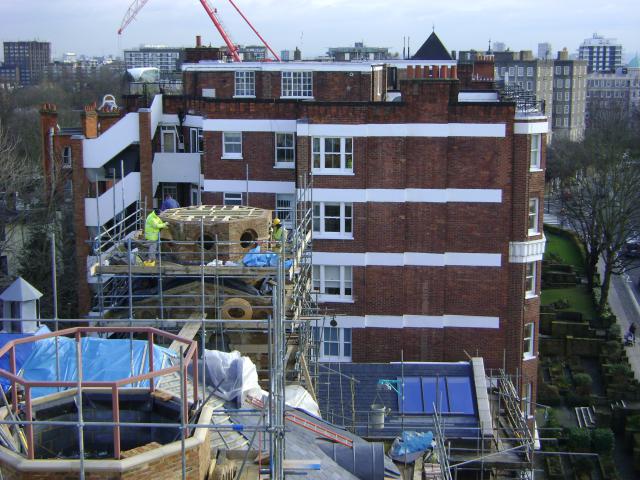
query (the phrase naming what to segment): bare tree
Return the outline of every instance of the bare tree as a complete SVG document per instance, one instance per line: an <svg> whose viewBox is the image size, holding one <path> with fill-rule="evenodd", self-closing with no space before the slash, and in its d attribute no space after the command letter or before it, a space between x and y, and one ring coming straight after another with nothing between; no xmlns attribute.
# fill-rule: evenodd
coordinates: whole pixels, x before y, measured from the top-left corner
<svg viewBox="0 0 640 480"><path fill-rule="evenodd" d="M619 163L609 166L600 173L605 187L601 207L598 212L598 217L602 232L603 242L602 256L604 267L600 296L599 309L603 308L607 300L612 274L622 274L628 269L631 263L630 259L623 254L624 248L629 239L636 236L640 222L640 165L623 158Z"/></svg>
<svg viewBox="0 0 640 480"><path fill-rule="evenodd" d="M0 122L0 256L12 256L16 254L20 247L19 237L30 214L30 207L37 192L40 181L37 166L21 153L17 141L11 139ZM0 281L7 281L4 276ZM3 277L6 272L0 272Z"/></svg>

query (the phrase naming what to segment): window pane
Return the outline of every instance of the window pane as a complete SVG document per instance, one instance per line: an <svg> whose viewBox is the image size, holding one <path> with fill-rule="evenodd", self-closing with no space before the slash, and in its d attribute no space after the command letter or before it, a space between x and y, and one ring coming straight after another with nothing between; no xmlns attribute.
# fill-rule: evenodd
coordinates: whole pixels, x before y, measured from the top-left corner
<svg viewBox="0 0 640 480"><path fill-rule="evenodd" d="M433 408L436 398L436 377L422 377L422 389L424 401L424 412L430 414L434 413L434 408Z"/></svg>
<svg viewBox="0 0 640 480"><path fill-rule="evenodd" d="M340 277L340 267L338 266L326 266L324 267L325 277L325 281L339 281Z"/></svg>
<svg viewBox="0 0 640 480"><path fill-rule="evenodd" d="M324 228L325 232L329 232L338 233L340 232L340 219L338 218L325 218Z"/></svg>
<svg viewBox="0 0 640 480"><path fill-rule="evenodd" d="M325 210L324 208L325 216L326 217L340 217L340 205L338 204L325 204Z"/></svg>
<svg viewBox="0 0 640 480"><path fill-rule="evenodd" d="M351 343L352 333L352 332L351 328L347 328L343 329L343 338L345 343Z"/></svg>
<svg viewBox="0 0 640 480"><path fill-rule="evenodd" d="M422 393L421 391L420 378L416 377L404 377L404 386L402 383L403 381L401 377L398 377L399 393L399 410L404 413L423 413Z"/></svg>
<svg viewBox="0 0 640 480"><path fill-rule="evenodd" d="M449 399L450 413L474 414L474 399L471 388L470 379L466 377L446 377L447 386Z"/></svg>
<svg viewBox="0 0 640 480"><path fill-rule="evenodd" d="M339 153L337 154L326 154L325 157L325 163L324 168L328 168L339 169L340 167L340 155Z"/></svg>

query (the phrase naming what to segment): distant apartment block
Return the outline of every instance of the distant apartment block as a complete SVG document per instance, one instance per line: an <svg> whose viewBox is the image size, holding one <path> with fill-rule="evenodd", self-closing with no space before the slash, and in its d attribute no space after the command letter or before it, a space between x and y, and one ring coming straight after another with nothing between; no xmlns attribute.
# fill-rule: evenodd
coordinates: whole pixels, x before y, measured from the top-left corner
<svg viewBox="0 0 640 480"><path fill-rule="evenodd" d="M540 59L534 57L532 51L528 51L513 52L509 51L501 52L495 52L495 71L494 76L497 81L506 84L515 84L520 87L525 91L535 94L538 100L544 102L545 111L549 119L549 126L551 132L551 110L553 103L553 61Z"/></svg>
<svg viewBox="0 0 640 480"><path fill-rule="evenodd" d="M588 62L588 72L614 72L618 67L622 66L622 45L612 38L605 38L594 33L592 37L584 40L579 49L579 59Z"/></svg>
<svg viewBox="0 0 640 480"><path fill-rule="evenodd" d="M51 62L51 51L49 42L27 41L18 41L14 42L3 42L4 56L4 67L19 67L20 85L30 85L37 84L42 78L45 67Z"/></svg>
<svg viewBox="0 0 640 480"><path fill-rule="evenodd" d="M183 62L184 48L170 47L159 45L145 45L136 50L124 50L125 69L148 67L154 67L159 69L161 75L165 75L179 71Z"/></svg>
<svg viewBox="0 0 640 480"><path fill-rule="evenodd" d="M617 110L626 115L630 115L635 111L640 110L640 62L637 55L628 66L619 68L614 73L598 72L591 73L587 77L587 113L595 109L610 109Z"/></svg>
<svg viewBox="0 0 640 480"><path fill-rule="evenodd" d="M587 62L583 60L575 60L569 59L568 50L562 49L554 61L553 86L554 98L552 115L553 121L553 132L575 141L580 140L584 134L585 124L586 98L587 68Z"/></svg>
<svg viewBox="0 0 640 480"><path fill-rule="evenodd" d="M547 60L552 59L553 55L553 51L551 43L547 42L542 42L538 44L538 51L537 55L539 59L543 60Z"/></svg>
<svg viewBox="0 0 640 480"><path fill-rule="evenodd" d="M391 55L388 48L382 47L373 47L365 46L363 42L355 42L354 47L333 47L328 49L327 55L334 61L353 61L364 60L368 61L383 60L391 58Z"/></svg>
<svg viewBox="0 0 640 480"><path fill-rule="evenodd" d="M0 65L0 89L9 89L14 87L20 84L20 72L19 67L12 65L11 66L5 65Z"/></svg>

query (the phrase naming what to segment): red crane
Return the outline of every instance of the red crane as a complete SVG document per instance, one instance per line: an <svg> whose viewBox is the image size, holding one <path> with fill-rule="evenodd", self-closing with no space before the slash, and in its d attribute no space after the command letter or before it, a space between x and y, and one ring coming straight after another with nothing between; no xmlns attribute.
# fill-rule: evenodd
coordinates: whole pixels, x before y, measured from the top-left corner
<svg viewBox="0 0 640 480"><path fill-rule="evenodd" d="M217 15L217 10L211 6L208 0L200 0L200 2L217 29L226 44L230 54L235 62L240 62L242 61L238 53L238 47L234 44L224 28ZM124 30L135 18L138 13L149 0L134 0L126 12L117 34L121 34ZM258 37L265 46L271 53L277 61L282 61L276 53L250 22L233 0L228 0L229 2Z"/></svg>

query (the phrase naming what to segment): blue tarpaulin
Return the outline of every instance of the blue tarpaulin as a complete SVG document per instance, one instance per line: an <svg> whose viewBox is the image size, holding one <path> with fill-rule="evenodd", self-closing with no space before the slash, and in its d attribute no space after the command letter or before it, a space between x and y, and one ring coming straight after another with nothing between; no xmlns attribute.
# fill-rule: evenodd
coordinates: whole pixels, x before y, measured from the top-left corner
<svg viewBox="0 0 640 480"><path fill-rule="evenodd" d="M256 267L264 267L269 266L274 267L278 265L278 254L271 252L261 252L261 247L258 245L249 251L243 258L243 263L245 266ZM285 260L285 269L291 268L292 260Z"/></svg>
<svg viewBox="0 0 640 480"><path fill-rule="evenodd" d="M113 381L144 374L149 372L148 342L144 340L114 339L106 339L94 337L82 337L81 342L82 381ZM23 364L22 375L25 379L35 381L77 381L76 342L74 338L58 337L59 367L59 376L56 375L56 338L48 338L35 342L32 353ZM169 349L154 345L154 371L171 365L171 359L178 355ZM57 392L57 388L40 387L32 389L32 394L35 398ZM128 385L124 387L148 387L148 381Z"/></svg>
<svg viewBox="0 0 640 480"><path fill-rule="evenodd" d="M30 343L21 344L16 346L16 368L19 371L32 352L34 347L35 342L28 342ZM49 329L45 326L43 326L35 333L25 333L21 334L9 333L0 333L0 348L13 340L46 333L49 333ZM0 358L0 368L9 372L11 371L10 362L10 354L8 353ZM11 383L8 379L0 376L0 384L5 392L9 390Z"/></svg>

